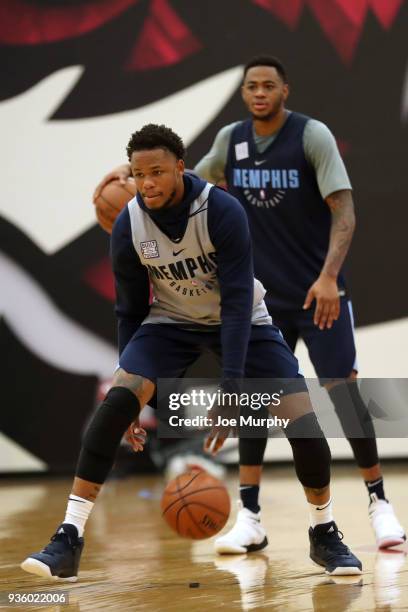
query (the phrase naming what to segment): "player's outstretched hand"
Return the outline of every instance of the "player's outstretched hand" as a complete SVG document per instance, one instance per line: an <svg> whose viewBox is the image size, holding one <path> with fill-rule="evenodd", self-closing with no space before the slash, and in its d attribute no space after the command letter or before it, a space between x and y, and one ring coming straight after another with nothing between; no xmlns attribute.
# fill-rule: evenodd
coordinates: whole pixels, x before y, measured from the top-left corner
<svg viewBox="0 0 408 612"><path fill-rule="evenodd" d="M319 277L310 288L307 295L302 309L309 309L314 299L316 302L316 306L314 316L314 324L322 330L326 328L329 329L332 327L334 321L338 319L340 312L340 304L339 291L337 285L336 279L322 272Z"/></svg>
<svg viewBox="0 0 408 612"><path fill-rule="evenodd" d="M113 180L118 180L123 185L125 185L127 178L131 175L130 164L124 164L119 166L107 174L97 186L93 194L93 202L95 203L97 199L100 195L103 189L107 184Z"/></svg>
<svg viewBox="0 0 408 612"><path fill-rule="evenodd" d="M204 443L204 447L205 451L214 455L219 451L230 434L236 435L237 429L237 424L239 416L239 408L237 404L222 406L216 405L209 411L208 416L212 422L211 430Z"/></svg>
<svg viewBox="0 0 408 612"><path fill-rule="evenodd" d="M140 426L138 418L131 424L126 432L125 437L126 441L130 444L134 452L139 452L143 451L147 436L147 432L142 428Z"/></svg>

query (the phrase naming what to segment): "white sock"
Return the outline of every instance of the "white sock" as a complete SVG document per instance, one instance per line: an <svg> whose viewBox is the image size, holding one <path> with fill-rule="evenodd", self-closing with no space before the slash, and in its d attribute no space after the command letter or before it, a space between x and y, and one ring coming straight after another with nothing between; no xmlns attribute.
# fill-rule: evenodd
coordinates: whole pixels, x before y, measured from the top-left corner
<svg viewBox="0 0 408 612"><path fill-rule="evenodd" d="M94 505L94 503L75 495L70 494L67 507L65 518L63 522L71 524L77 528L79 538L83 535L86 522Z"/></svg>
<svg viewBox="0 0 408 612"><path fill-rule="evenodd" d="M332 503L331 497L328 502L320 505L316 505L309 503L309 508L310 522L313 529L316 525L328 523L334 520L333 518Z"/></svg>

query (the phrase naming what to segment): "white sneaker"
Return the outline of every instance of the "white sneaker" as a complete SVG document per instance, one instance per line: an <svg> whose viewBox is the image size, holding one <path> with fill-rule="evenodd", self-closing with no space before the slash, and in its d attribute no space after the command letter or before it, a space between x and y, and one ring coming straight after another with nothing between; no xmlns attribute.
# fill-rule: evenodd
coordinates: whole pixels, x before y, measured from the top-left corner
<svg viewBox="0 0 408 612"><path fill-rule="evenodd" d="M217 554L239 554L261 550L268 545L266 533L260 522L260 513L255 513L242 506L242 502L238 501L238 506L239 510L235 524L229 532L215 540L214 547Z"/></svg>
<svg viewBox="0 0 408 612"><path fill-rule="evenodd" d="M387 548L401 544L407 539L403 528L400 524L394 512L392 505L387 501L380 499L374 499L369 506L369 516L376 538L378 548Z"/></svg>

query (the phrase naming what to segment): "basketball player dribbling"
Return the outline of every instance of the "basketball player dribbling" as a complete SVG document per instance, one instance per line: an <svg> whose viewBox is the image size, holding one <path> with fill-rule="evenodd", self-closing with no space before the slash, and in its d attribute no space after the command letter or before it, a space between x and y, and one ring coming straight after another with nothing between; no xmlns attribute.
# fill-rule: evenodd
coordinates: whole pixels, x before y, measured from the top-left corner
<svg viewBox="0 0 408 612"><path fill-rule="evenodd" d="M83 532L97 496L111 469L122 437L126 430L135 450L143 450L144 432L138 428L138 414L153 395L157 378L179 378L206 348L213 351L222 361L222 390L239 389L242 378L292 379L281 401L295 415L284 431L292 448L297 476L304 488L309 507L311 526L309 532L311 558L330 574L357 574L361 572L361 564L344 543L333 518L330 494L330 451L312 408L303 377L299 374L298 363L278 330L272 323L265 305L263 286L253 276L252 252L247 217L241 205L233 196L205 181L184 173L184 144L170 128L149 124L131 136L127 151L138 194L119 215L112 231L111 252L117 292L116 309L119 339L119 366L115 373L112 386L93 417L83 437L81 450L64 520L43 550L29 556L21 565L25 571L47 578L75 581L84 544ZM215 453L223 444L227 431L213 427L206 442L207 448ZM153 286L155 299L149 307L149 281ZM218 414L223 414L223 407L219 407Z"/></svg>

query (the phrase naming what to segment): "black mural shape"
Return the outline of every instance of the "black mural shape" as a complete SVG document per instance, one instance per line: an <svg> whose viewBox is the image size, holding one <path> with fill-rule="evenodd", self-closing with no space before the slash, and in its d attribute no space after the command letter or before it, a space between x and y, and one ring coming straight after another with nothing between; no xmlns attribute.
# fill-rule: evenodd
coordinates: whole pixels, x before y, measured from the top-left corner
<svg viewBox="0 0 408 612"><path fill-rule="evenodd" d="M13 334L5 321L0 318L0 344L7 357L1 369L2 407L0 414L0 431L46 463L51 472L71 472L75 464L80 448L80 434L95 404L97 380L94 376L82 376L61 371L45 363L26 349Z"/></svg>
<svg viewBox="0 0 408 612"><path fill-rule="evenodd" d="M116 325L114 319L113 304L89 286L84 277L86 270L108 256L109 250L109 236L97 225L83 234L77 239L52 255L47 255L20 230L0 216L0 243L3 251L25 270L42 288L47 295L64 314L113 344L116 344Z"/></svg>
<svg viewBox="0 0 408 612"><path fill-rule="evenodd" d="M0 431L23 448L47 464L47 473L71 475L75 469L81 444L81 435L95 408L98 382L96 377L65 372L51 366L26 349L16 337L4 320L0 318L0 345L7 356L7 360L1 370L0 381L2 392L2 409L0 413ZM113 471L110 476L115 477L138 471L147 472L156 470L147 452L135 454L127 448L121 446L117 454ZM150 443L154 438L154 433L150 433Z"/></svg>

